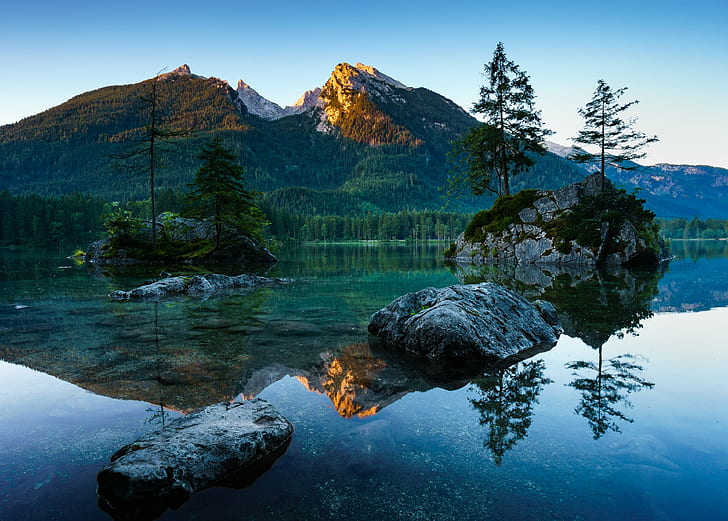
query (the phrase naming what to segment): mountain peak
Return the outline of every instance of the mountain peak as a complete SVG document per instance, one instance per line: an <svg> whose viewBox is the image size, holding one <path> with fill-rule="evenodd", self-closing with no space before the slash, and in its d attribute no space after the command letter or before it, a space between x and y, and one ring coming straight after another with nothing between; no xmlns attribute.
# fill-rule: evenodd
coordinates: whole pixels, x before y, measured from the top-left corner
<svg viewBox="0 0 728 521"><path fill-rule="evenodd" d="M321 92L320 88L306 91L292 106L283 107L265 98L256 91L241 79L238 82L237 87L238 97L250 113L267 120L276 120L286 116L299 114L315 107L320 107L322 103L319 97Z"/></svg>
<svg viewBox="0 0 728 521"><path fill-rule="evenodd" d="M170 72L170 74L187 75L191 75L191 70L188 64L183 64Z"/></svg>
<svg viewBox="0 0 728 521"><path fill-rule="evenodd" d="M249 113L253 114L267 120L272 120L280 118L283 110L279 105L263 97L256 91L241 79L237 84L237 89L238 97L245 106Z"/></svg>
<svg viewBox="0 0 728 521"><path fill-rule="evenodd" d="M354 68L396 88L410 89L409 87L389 76L382 73L377 69L372 66L366 65L359 62L354 67Z"/></svg>
<svg viewBox="0 0 728 521"><path fill-rule="evenodd" d="M359 63L353 66L346 62L342 62L337 65L332 73L330 78L327 83L341 87L348 90L361 91L380 91L389 92L394 88L411 90L411 88L392 78L382 73L377 68Z"/></svg>
<svg viewBox="0 0 728 521"><path fill-rule="evenodd" d="M313 89L304 92L301 96L291 107L287 107L288 109L299 108L302 110L308 109L309 108L321 106L322 102L320 98L321 88L317 87Z"/></svg>

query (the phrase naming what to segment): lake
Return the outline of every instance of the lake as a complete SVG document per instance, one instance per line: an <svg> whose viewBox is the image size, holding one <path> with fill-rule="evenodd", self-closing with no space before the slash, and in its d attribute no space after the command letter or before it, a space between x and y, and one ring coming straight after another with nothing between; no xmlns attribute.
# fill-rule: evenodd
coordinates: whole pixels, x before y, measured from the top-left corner
<svg viewBox="0 0 728 521"><path fill-rule="evenodd" d="M312 519L385 520L671 520L728 519L728 385L724 374L728 363L728 242L673 241L674 259L665 270L602 271L446 266L441 262L442 245L402 244L360 245L307 245L288 248L268 275L293 278L290 284L241 295L231 294L200 301L180 299L158 302L115 302L105 296L114 289L129 289L159 272L91 272L56 253L0 250L0 516L2 520L107 520L111 517L97 506L96 475L116 450L186 412L219 401L262 397L273 403L296 426L291 446L269 471L245 489L210 488L162 515L162 520L289 520ZM479 367L455 377L413 365L369 342L366 328L370 315L402 294L427 287L495 280L527 296L552 301L566 330L555 347L510 367Z"/></svg>

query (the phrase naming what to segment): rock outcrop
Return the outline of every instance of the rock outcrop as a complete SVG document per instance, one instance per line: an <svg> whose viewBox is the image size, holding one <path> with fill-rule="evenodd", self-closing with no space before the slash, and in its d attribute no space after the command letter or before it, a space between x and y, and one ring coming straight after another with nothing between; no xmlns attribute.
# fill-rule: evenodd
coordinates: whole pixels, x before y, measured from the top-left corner
<svg viewBox="0 0 728 521"><path fill-rule="evenodd" d="M427 288L417 292L404 295L373 315L369 325L369 332L385 344L393 346L417 358L432 362L459 363L488 360L493 361L502 360L539 346L555 344L562 330L553 306L547 302L539 301L531 304L522 297L497 284L484 283L473 285L459 285L442 288Z"/></svg>
<svg viewBox="0 0 728 521"><path fill-rule="evenodd" d="M109 297L118 300L135 300L158 299L181 296L209 297L213 294L224 291L249 291L265 286L270 286L288 282L288 279L270 278L247 274L243 274L236 276L230 276L219 274L207 274L187 277L181 276L165 278L127 291L117 290L110 293Z"/></svg>
<svg viewBox="0 0 728 521"><path fill-rule="evenodd" d="M214 485L220 485L240 488L251 483L271 466L274 461L286 451L292 437L293 427L272 405L260 398L238 403L218 403L179 418L162 429L146 435L113 454L110 462L97 476L100 505L116 519L153 519L170 507L178 507L194 493Z"/></svg>
<svg viewBox="0 0 728 521"><path fill-rule="evenodd" d="M249 113L270 121L277 120L284 117L304 113L317 107L321 107L323 103L319 96L321 91L318 87L314 89L306 91L293 105L283 107L265 98L242 80L239 80L237 87L238 100L244 105Z"/></svg>
<svg viewBox="0 0 728 521"><path fill-rule="evenodd" d="M521 263L568 264L594 266L602 264L617 265L657 264L670 258L669 250L648 218L623 215L623 209L618 207L602 216L573 223L569 222L569 216L587 198L614 196L619 203L634 203L635 199L627 193L617 191L607 179L605 191L601 190L601 176L597 173L589 176L579 183L572 184L557 190L535 191L520 199L529 202L524 208L510 208L514 215L498 216L499 222L489 222L480 227L475 219L466 232L459 236L454 246L445 256L450 260L459 263Z"/></svg>

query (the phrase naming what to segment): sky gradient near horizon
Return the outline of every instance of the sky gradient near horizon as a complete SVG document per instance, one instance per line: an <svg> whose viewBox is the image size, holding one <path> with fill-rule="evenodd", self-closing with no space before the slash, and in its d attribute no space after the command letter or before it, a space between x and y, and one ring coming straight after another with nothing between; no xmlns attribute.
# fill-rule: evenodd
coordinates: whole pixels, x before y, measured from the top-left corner
<svg viewBox="0 0 728 521"><path fill-rule="evenodd" d="M728 96L728 0L617 0L606 3L525 0L520 2L464 1L451 2L371 0L365 3L343 2L323 5L277 1L204 4L189 0L127 0L120 2L42 0L4 5L0 15L0 125L11 123L59 104L80 93L110 85L134 83L155 75L158 70L188 63L194 74L219 77L234 86L242 79L267 98L283 106L291 104L306 90L323 85L337 62L366 63L408 85L434 90L469 110L478 95L484 63L488 62L498 41L503 41L507 55L530 75L544 123L556 133L549 139L568 146L583 124L576 110L590 100L599 78L616 88L628 86L624 100L641 100L629 113L639 118L636 128L661 139L649 147L644 163L703 164L728 168Z"/></svg>

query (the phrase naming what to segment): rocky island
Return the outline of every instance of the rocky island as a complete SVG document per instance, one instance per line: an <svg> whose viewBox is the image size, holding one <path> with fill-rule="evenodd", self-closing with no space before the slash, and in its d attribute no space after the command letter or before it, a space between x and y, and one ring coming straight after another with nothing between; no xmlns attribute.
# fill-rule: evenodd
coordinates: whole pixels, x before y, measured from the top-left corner
<svg viewBox="0 0 728 521"><path fill-rule="evenodd" d="M208 262L212 261L252 263L273 263L277 261L276 257L261 243L231 227L223 227L222 240L218 246L215 240L216 228L211 219L192 219L165 212L157 217L159 236L155 245L151 239L151 223L147 221L136 221L129 218L120 221L107 237L89 245L84 260L90 265L118 265L169 262Z"/></svg>
<svg viewBox="0 0 728 521"><path fill-rule="evenodd" d="M653 213L643 207L643 202L634 196L616 188L607 179L603 190L600 173L594 173L580 182L555 190L524 190L515 195L499 198L491 209L477 213L465 230L444 254L446 259L460 264L507 263L567 264L591 266L604 265L656 265L670 257L667 245L659 236Z"/></svg>

